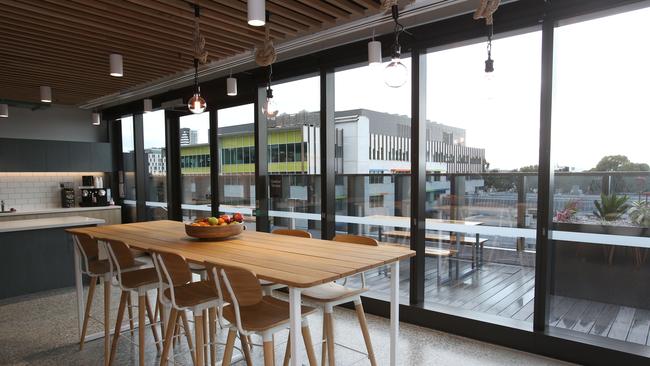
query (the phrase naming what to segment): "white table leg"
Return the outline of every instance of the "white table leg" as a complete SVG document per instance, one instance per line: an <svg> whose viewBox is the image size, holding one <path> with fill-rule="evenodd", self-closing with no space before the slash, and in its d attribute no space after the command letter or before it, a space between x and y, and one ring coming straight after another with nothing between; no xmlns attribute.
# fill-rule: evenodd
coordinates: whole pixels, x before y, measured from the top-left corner
<svg viewBox="0 0 650 366"><path fill-rule="evenodd" d="M289 287L290 317L290 347L291 353L290 366L295 366L302 365L298 348L301 341L301 289L299 288Z"/></svg>
<svg viewBox="0 0 650 366"><path fill-rule="evenodd" d="M75 278L75 282L77 301L78 320L79 326L79 336L81 336L83 326L84 308L84 298L82 277L81 268L81 260L79 250L76 245L73 245L74 249L74 256Z"/></svg>
<svg viewBox="0 0 650 366"><path fill-rule="evenodd" d="M399 326L399 260L390 264L391 274L390 280L391 282L390 309L390 366L397 366L398 356Z"/></svg>

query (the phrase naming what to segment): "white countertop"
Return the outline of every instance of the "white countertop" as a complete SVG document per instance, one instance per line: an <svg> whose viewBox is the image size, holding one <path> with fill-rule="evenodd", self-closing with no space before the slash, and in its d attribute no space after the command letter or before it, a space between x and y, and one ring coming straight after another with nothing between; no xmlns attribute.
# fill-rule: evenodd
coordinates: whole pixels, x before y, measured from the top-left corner
<svg viewBox="0 0 650 366"><path fill-rule="evenodd" d="M117 205L111 206L84 207L60 208L53 208L33 210L25 211L21 211L0 213L0 217L10 216L25 215L29 215L48 214L53 213L72 212L95 211L102 210L119 209L122 207ZM5 208L8 209L8 207Z"/></svg>
<svg viewBox="0 0 650 366"><path fill-rule="evenodd" d="M105 220L78 216L71 216L67 217L46 218L40 219L16 220L11 221L0 222L0 233L33 230L72 227L90 225L100 225L105 223Z"/></svg>

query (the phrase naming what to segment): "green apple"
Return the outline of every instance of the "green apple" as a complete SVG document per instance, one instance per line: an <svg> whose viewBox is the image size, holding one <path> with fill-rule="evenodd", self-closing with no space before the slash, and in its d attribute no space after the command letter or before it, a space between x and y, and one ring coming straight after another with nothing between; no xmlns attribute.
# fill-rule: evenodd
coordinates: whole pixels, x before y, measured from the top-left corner
<svg viewBox="0 0 650 366"><path fill-rule="evenodd" d="M212 226L217 225L218 223L218 219L215 217L212 217L208 218L208 223Z"/></svg>

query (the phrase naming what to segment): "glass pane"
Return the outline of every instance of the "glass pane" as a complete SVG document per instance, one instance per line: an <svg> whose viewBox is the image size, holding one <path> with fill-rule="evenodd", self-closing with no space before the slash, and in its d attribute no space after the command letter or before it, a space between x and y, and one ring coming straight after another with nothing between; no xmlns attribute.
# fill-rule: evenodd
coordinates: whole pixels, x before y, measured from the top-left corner
<svg viewBox="0 0 650 366"><path fill-rule="evenodd" d="M254 104L249 104L240 106L218 110L218 145L220 153L218 154L221 158L219 162L219 203L218 212L228 214L239 212L244 215L247 230L255 230L255 218L253 214L255 207L255 165L254 154L250 154L254 147Z"/></svg>
<svg viewBox="0 0 650 366"><path fill-rule="evenodd" d="M426 193L426 257L425 306L440 309L453 313L462 311L463 316L482 318L488 313L494 321L531 327L533 313L535 280L535 253L539 132L539 103L541 59L541 31L493 40L493 55L496 59L494 74L485 74L482 60L487 58L485 41L459 47L435 51L427 55L427 111L426 162L427 170Z"/></svg>
<svg viewBox="0 0 650 366"><path fill-rule="evenodd" d="M119 195L122 200L123 223L137 222L136 207L136 189L135 166L134 131L133 116L121 118L122 152L123 165L122 170L123 174L119 176Z"/></svg>
<svg viewBox="0 0 650 366"><path fill-rule="evenodd" d="M181 172L181 206L184 221L189 221L197 218L211 215L210 147L209 138L210 112L200 113L180 117L180 128L179 132L180 138Z"/></svg>
<svg viewBox="0 0 650 366"><path fill-rule="evenodd" d="M163 109L159 111L151 112L143 114L143 126L144 154L146 169L146 216L148 221L167 219L167 185L166 146L165 123L165 113Z"/></svg>
<svg viewBox="0 0 650 366"><path fill-rule="evenodd" d="M268 145L270 150L268 161L271 229L290 228L310 231L314 237L320 237L320 157L319 153L320 99L320 84L318 76L284 83L271 86L280 113L275 120L268 120ZM289 146L305 143L302 159L295 161L287 161Z"/></svg>
<svg viewBox="0 0 650 366"><path fill-rule="evenodd" d="M335 72L335 125L336 129L335 150L336 233L368 236L376 239L383 245L389 242L400 245L408 246L410 206L410 156L406 153L410 148L410 76L405 85L399 88L390 88L384 84L381 68L365 66ZM388 268L379 268L365 274L370 291L365 296L388 300L390 295L389 274ZM409 261L403 261L400 266L400 301L408 304L409 270ZM410 70L410 57L402 61ZM360 285L358 277L352 277L355 284Z"/></svg>
<svg viewBox="0 0 650 366"><path fill-rule="evenodd" d="M554 78L552 166L556 167L554 196L553 257L549 326L569 330L568 335L582 340L595 340L618 348L627 344L649 345L650 295L647 286L650 270L648 251L650 247L650 156L647 144L650 128L647 117L650 51L647 45L650 32L650 7L606 17L558 27L555 32L555 73ZM602 65L617 72L603 72Z"/></svg>

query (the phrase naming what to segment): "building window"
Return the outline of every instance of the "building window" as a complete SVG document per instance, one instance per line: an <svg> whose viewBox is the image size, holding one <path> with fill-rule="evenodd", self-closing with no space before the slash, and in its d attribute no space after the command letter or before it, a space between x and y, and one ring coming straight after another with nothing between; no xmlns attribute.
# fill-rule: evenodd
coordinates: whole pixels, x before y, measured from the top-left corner
<svg viewBox="0 0 650 366"><path fill-rule="evenodd" d="M384 196L382 195L373 195L369 197L369 207L372 208L380 208L384 206Z"/></svg>

